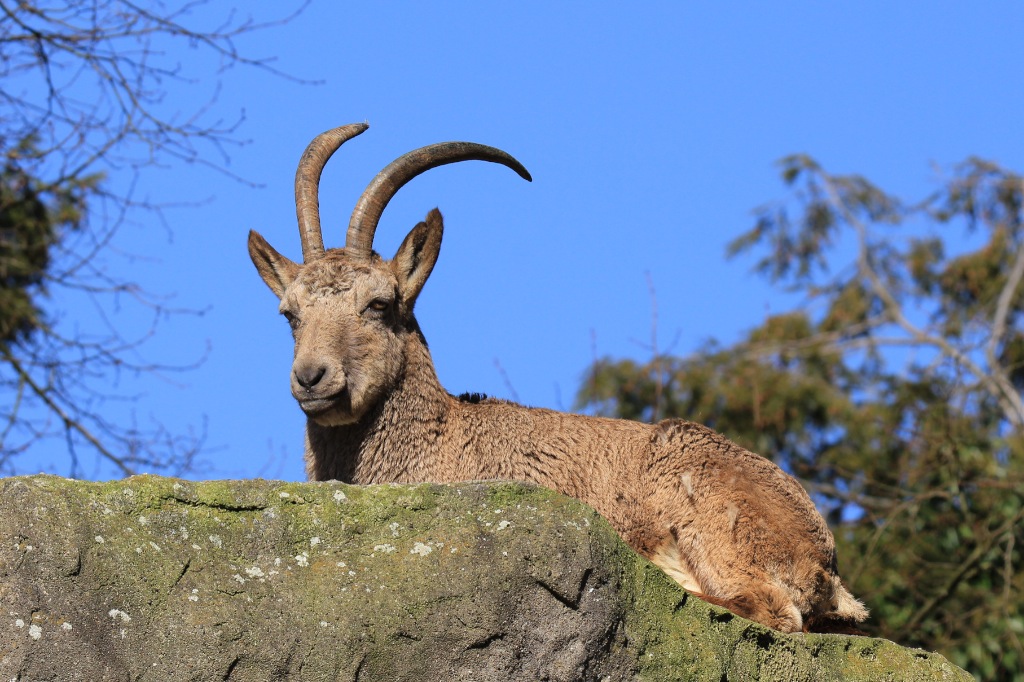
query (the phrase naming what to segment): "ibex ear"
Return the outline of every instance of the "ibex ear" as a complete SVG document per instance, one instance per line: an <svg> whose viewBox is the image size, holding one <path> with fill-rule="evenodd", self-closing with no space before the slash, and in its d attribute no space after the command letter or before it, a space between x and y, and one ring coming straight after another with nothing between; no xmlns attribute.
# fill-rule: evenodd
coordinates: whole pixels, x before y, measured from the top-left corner
<svg viewBox="0 0 1024 682"><path fill-rule="evenodd" d="M435 207L428 215L425 222L418 223L404 239L391 263L398 280L400 298L406 310L410 310L430 274L438 258L443 232L443 220L439 211Z"/></svg>
<svg viewBox="0 0 1024 682"><path fill-rule="evenodd" d="M278 253L260 234L251 230L248 239L248 249L251 259L263 280L278 298L282 297L286 289L297 276L301 266Z"/></svg>

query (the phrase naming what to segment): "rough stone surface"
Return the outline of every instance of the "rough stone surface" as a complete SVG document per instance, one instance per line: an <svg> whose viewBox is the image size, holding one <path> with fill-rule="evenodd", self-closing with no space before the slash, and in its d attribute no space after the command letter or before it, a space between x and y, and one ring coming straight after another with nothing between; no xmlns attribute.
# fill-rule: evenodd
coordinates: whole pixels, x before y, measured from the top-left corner
<svg viewBox="0 0 1024 682"><path fill-rule="evenodd" d="M534 680L968 680L972 678L940 656L872 638L779 634L695 599L624 545L607 523L588 507L544 489L508 483L361 487L332 483L285 483L256 480L195 483L152 476L95 484L41 476L0 480L0 680Z"/></svg>

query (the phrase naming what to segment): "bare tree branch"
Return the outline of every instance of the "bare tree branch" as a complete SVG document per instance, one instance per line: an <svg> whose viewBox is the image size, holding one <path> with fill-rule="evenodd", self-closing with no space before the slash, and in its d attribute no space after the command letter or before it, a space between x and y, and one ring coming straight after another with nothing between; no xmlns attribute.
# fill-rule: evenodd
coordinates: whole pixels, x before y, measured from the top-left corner
<svg viewBox="0 0 1024 682"><path fill-rule="evenodd" d="M19 361L5 348L0 348L0 354L3 358L17 373L23 384L28 386L43 403L60 418L65 429L78 432L104 457L112 463L126 476L134 475L136 472L126 465L123 459L114 454L104 446L102 442L83 426L82 422L67 414L53 399L51 390L36 383L29 373L24 369Z"/></svg>
<svg viewBox="0 0 1024 682"><path fill-rule="evenodd" d="M934 347L970 372L978 382L987 386L1003 407L1007 418L1017 429L1024 430L1024 401L999 363L989 363L988 367L979 366L970 356L954 346L942 335L929 333L910 322L905 315L904 308L884 283L871 263L867 228L851 210L839 194L832 179L824 176L823 180L832 208L856 231L858 238L858 270L869 282L876 295L883 301L886 311L893 321L910 336L913 341L919 344ZM1018 254L1017 263L1024 269L1024 249ZM1009 299L1020 280L1018 276L1014 288L1006 295Z"/></svg>
<svg viewBox="0 0 1024 682"><path fill-rule="evenodd" d="M117 249L117 234L127 225L162 219L162 206L135 198L135 182L148 166L182 162L199 164L241 181L226 166L229 150L246 143L237 134L245 112L225 113L218 104L222 80L233 67L255 68L273 76L302 82L276 69L271 58L247 55L236 46L242 37L278 26L302 12L310 0L298 0L277 19L258 21L205 0L64 0L57 2L0 1L0 166L5 200L0 205L0 295L21 296L24 309L17 328L0 326L0 467L9 472L32 444L61 435L75 476L83 453L92 451L118 475L147 470L181 470L190 466L203 436L170 434L162 424L139 426L132 417L113 418L105 408L136 400L114 386L121 377L152 376L160 378L198 366L205 354L198 348L195 360L178 365L149 361L143 354L144 343L155 335L159 322L173 316L203 313L172 305L172 299L143 289L111 264L138 258ZM127 332L120 311L149 316L149 328ZM45 254L29 264L23 251L43 239L47 242ZM26 216L33 216L36 242L26 243ZM189 98L174 97L174 89L189 87ZM14 271L28 273L18 279L4 276Z"/></svg>

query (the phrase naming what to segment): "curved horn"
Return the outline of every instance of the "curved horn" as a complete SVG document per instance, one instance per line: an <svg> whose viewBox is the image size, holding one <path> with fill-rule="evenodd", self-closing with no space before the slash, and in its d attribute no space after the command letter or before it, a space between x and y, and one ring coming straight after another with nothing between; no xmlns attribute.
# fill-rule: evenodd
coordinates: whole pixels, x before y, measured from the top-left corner
<svg viewBox="0 0 1024 682"><path fill-rule="evenodd" d="M423 147L403 155L384 168L370 183L358 201L351 217L347 233L345 248L347 253L358 258L368 259L371 253L374 234L379 220L386 206L400 188L417 176L438 166L468 160L482 160L507 166L528 181L532 181L532 177L522 164L510 155L500 149L480 144L465 142L446 142Z"/></svg>
<svg viewBox="0 0 1024 682"><path fill-rule="evenodd" d="M296 212L298 222L304 263L322 257L325 251L319 214L318 189L320 178L326 162L343 143L365 131L369 126L364 123L338 127L320 134L311 141L303 153L298 165L295 177L295 190Z"/></svg>

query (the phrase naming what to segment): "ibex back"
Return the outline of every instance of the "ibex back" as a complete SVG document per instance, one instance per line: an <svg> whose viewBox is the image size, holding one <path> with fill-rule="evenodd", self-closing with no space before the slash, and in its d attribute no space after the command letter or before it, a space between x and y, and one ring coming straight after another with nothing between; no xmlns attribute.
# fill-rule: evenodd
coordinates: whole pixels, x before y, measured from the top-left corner
<svg viewBox="0 0 1024 682"><path fill-rule="evenodd" d="M279 254L257 233L249 232L249 253L263 280L280 299L280 310L290 324L296 343L290 390L307 416L305 465L310 478L363 484L508 479L534 482L582 500L607 518L629 544L698 596L780 631L850 631L868 612L843 586L837 572L834 539L803 487L772 463L696 423L670 419L657 424L597 418L526 407L499 400L461 400L447 393L438 381L423 334L413 314L415 301L438 259L443 229L441 214L435 209L405 237L393 260L384 260L371 249L374 231L385 206L404 184L423 171L448 163L474 159L507 165L528 181L531 176L518 161L498 149L470 143L445 143L422 148L399 158L378 174L358 201L348 228L345 248L325 251L318 212L318 182L327 159L347 140L366 130L366 125L347 125L319 135L304 152L296 176L296 203L304 263L296 263Z"/></svg>

